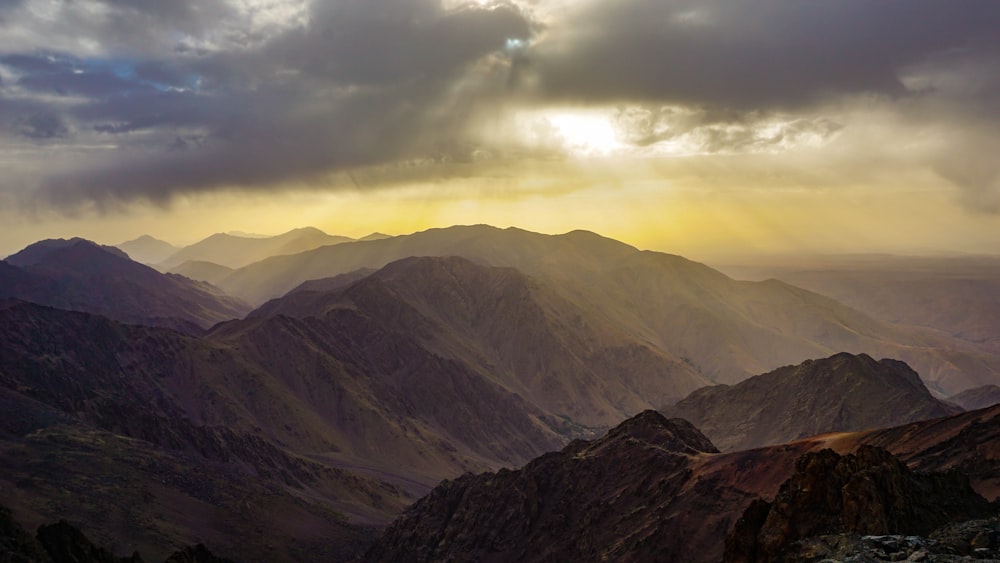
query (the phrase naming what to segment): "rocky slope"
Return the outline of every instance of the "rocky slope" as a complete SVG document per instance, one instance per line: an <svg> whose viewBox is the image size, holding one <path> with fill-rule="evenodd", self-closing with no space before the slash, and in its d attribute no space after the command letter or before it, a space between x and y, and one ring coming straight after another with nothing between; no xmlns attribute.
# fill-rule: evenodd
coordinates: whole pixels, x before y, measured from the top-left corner
<svg viewBox="0 0 1000 563"><path fill-rule="evenodd" d="M957 409L933 397L915 372L902 362L886 359L876 361L869 356L841 353L828 358L807 361L797 366L787 366L746 380L732 386L722 385L699 389L675 405L662 409L666 414L687 419L704 432L724 451L777 444L826 432L838 432L887 427L956 413Z"/></svg>
<svg viewBox="0 0 1000 563"><path fill-rule="evenodd" d="M699 493L690 487L692 459L717 451L699 431L683 420L668 420L654 411L645 411L609 432L604 438L593 442L575 442L558 453L547 454L516 471L465 477L443 483L416 504L387 531L379 543L365 555L364 561L417 562L451 560L503 561L570 561L575 560L658 561L681 560L675 557L683 545L699 535L697 530L714 526L710 518L685 518L679 514L689 498Z"/></svg>
<svg viewBox="0 0 1000 563"><path fill-rule="evenodd" d="M87 311L125 322L170 327L196 333L221 321L242 317L250 310L247 304L229 296L212 286L175 275L164 275L149 267L129 259L127 255L113 247L100 246L82 239L41 241L6 259L0 266L0 298L14 298L71 310Z"/></svg>
<svg viewBox="0 0 1000 563"><path fill-rule="evenodd" d="M750 505L726 541L724 561L735 563L762 563L788 560L786 553L796 541L815 536L837 534L882 535L890 534L927 535L943 525L993 516L998 510L970 488L967 477L956 471L922 474L912 472L898 459L880 448L864 445L854 454L841 456L829 449L806 454L796 461L794 474L782 485L773 502L757 501Z"/></svg>
<svg viewBox="0 0 1000 563"><path fill-rule="evenodd" d="M831 451L799 463L812 468L811 459L830 460L838 479L851 484L847 503L837 487L814 504L819 508L838 503L874 522L898 524L897 518L928 522L908 529L924 532L950 518L980 517L987 501L972 495L968 486L992 499L1000 473L1000 454L995 443L1000 426L1000 407L876 431L826 435L781 445L731 453L715 454L706 439L687 423L648 411L630 420L595 442L576 441L561 451L540 457L519 470L468 476L444 483L405 512L366 555L365 561L512 560L720 561L724 553L724 539L747 508L751 522L767 522L769 503L784 482L793 476L797 460L804 454L831 448L842 456L870 444L885 448L915 470L932 471L953 467L958 473L928 477L916 476L894 459L868 449L838 466L841 458ZM826 491L827 483L798 487L801 477L785 488L787 494L811 496L809 491ZM810 522L837 519L821 509ZM854 473L859 459L871 461L867 472ZM901 497L912 504L896 503Z"/></svg>
<svg viewBox="0 0 1000 563"><path fill-rule="evenodd" d="M564 298L557 287L509 268L486 267L458 257L424 257L399 260L351 284L340 281L344 287L330 291L299 290L263 306L250 316L256 318L285 315L303 318L346 310L356 311L384 326L408 335L436 354L457 361L527 400L547 414L588 426L611 426L633 414L681 396L708 383L691 366L624 332L603 323L602 318Z"/></svg>

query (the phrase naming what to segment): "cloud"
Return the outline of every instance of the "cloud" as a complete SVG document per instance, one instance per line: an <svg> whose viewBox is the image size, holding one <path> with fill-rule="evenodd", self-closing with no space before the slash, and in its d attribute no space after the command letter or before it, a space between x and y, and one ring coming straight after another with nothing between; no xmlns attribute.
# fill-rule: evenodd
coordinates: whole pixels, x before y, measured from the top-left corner
<svg viewBox="0 0 1000 563"><path fill-rule="evenodd" d="M968 0L960 8L934 0L840 0L833 2L678 0L441 2L430 0L144 0L0 1L0 149L19 151L25 163L0 189L31 194L38 203L63 207L144 200L166 203L179 194L230 188L270 190L297 183L327 184L331 174L368 167L395 170L402 179L413 163L435 164L442 175L460 167L465 175L481 159L553 158L560 153L554 136L516 130L512 114L568 107L597 108L608 113L621 144L639 150L672 144L698 155L771 154L805 146L854 154L857 158L930 167L966 192L965 203L987 209L998 192L993 136L986 125L999 117L1000 5L992 0ZM865 127L866 103L893 118L876 141L849 145ZM893 153L895 143L923 131L950 139L902 158Z"/></svg>
<svg viewBox="0 0 1000 563"><path fill-rule="evenodd" d="M61 52L9 53L0 60L14 78L9 89L22 95L53 96L73 126L73 139L78 145L115 144L119 150L90 152L85 164L42 177L37 195L65 207L90 200L146 199L165 202L178 193L234 186L263 188L340 169L389 163L406 159L448 157L467 151L467 124L480 107L505 89L507 57L501 52L509 39L530 37L533 23L511 5L444 10L435 2L420 0L357 0L314 4L307 24L288 29L251 48L208 50L174 49L158 58L135 60L118 57L92 59ZM123 11L122 17L139 18L137 11L161 25L193 25L189 9L161 7L161 2L132 3L108 3L108 9Z"/></svg>
<svg viewBox="0 0 1000 563"><path fill-rule="evenodd" d="M1000 45L995 25L1000 21L1000 4L987 0L971 0L957 10L954 5L928 0L840 0L836 2L791 2L780 0L734 2L727 0L678 0L658 2L623 0L616 2L587 2L538 43L522 72L535 77L539 95L582 101L644 100L753 109L789 108L815 104L836 96L867 91L896 96L906 92L898 77L900 70L948 49L983 49Z"/></svg>

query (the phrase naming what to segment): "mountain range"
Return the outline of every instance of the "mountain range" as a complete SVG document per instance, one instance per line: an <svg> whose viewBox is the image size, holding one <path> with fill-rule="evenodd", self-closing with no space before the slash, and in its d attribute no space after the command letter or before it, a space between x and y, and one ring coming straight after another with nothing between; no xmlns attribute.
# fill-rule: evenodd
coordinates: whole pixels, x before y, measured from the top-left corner
<svg viewBox="0 0 1000 563"><path fill-rule="evenodd" d="M155 266L162 271L171 271L189 261L207 262L230 268L239 268L272 256L292 254L314 249L326 245L331 245L354 240L348 237L329 235L318 229L311 227L304 227L271 237L253 237L222 233L218 233L189 246L184 247L156 262Z"/></svg>
<svg viewBox="0 0 1000 563"><path fill-rule="evenodd" d="M66 518L99 544L161 560L186 545L205 544L215 553L244 560L345 560L363 554L380 561L411 552L427 559L523 555L544 558L722 557L723 539L755 497L773 498L801 455L827 447L846 455L866 443L886 449L921 472L957 467L990 499L998 491L989 412L954 414L988 400L995 381L998 358L987 346L939 329L882 321L821 295L777 281L744 282L678 256L644 251L582 230L554 236L476 225L338 242L237 267L185 260L178 269L212 275L218 286L138 264L120 250L77 239L35 243L0 264L0 436L0 499L29 527ZM329 240L306 229L301 240ZM378 531L402 514L377 544ZM271 238L237 237L267 245Z"/></svg>
<svg viewBox="0 0 1000 563"><path fill-rule="evenodd" d="M437 229L381 240L345 243L287 256L276 256L239 269L216 282L229 293L256 304L281 296L305 282L350 273L363 268L378 269L394 261L413 256L459 256L483 265L513 268L554 288L563 299L601 319L601 325L629 334L677 360L686 362L710 382L730 384L774 368L843 351L898 358L913 366L936 393L947 396L971 387L992 383L1000 377L1000 356L982 345L929 328L902 326L882 321L823 296L774 280L759 282L740 282L704 265L677 256L643 250L581 230L554 236L513 229L499 229L481 225Z"/></svg>

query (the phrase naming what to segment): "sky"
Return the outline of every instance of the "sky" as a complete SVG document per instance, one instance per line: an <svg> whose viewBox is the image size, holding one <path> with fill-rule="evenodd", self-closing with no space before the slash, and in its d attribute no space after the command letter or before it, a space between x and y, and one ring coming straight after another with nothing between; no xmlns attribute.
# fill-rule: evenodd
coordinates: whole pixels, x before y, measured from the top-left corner
<svg viewBox="0 0 1000 563"><path fill-rule="evenodd" d="M1000 232L1000 4L994 0L613 0L324 0L0 0L0 256L43 238L81 236L112 244L147 234L183 245L223 230L275 234L310 224L333 234L403 233L455 224L487 223L553 233L586 228L639 246L697 257L790 252L995 253Z"/></svg>

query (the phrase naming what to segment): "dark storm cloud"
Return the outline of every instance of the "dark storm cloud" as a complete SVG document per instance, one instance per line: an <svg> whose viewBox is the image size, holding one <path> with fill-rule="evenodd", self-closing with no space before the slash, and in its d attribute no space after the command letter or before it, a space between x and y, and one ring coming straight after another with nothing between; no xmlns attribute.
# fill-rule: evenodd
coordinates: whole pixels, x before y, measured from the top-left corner
<svg viewBox="0 0 1000 563"><path fill-rule="evenodd" d="M10 37L50 37L64 48L0 44L0 130L33 146L77 147L88 155L40 177L36 195L61 205L141 199L168 201L174 194L234 186L260 189L355 167L412 162L468 160L484 141L475 126L497 114L502 104L619 104L632 108L615 121L623 140L639 147L682 138L708 152L768 150L804 138L829 138L846 126L840 119L817 114L820 105L855 95L876 94L893 101L938 96L933 118L975 127L997 113L997 88L983 86L982 75L1000 76L1000 1L966 0L959 5L935 0L851 0L796 2L785 0L629 0L581 2L542 27L524 10L503 3L447 10L433 0L330 0L310 3L304 23L250 24L256 16L225 0L81 0L51 4L61 8L60 18ZM989 142L960 142L969 158L981 159ZM28 13L25 3L0 0L0 14ZM0 31L18 24L0 15ZM81 52L97 42L101 56ZM508 39L527 40L511 50ZM989 168L968 181L990 176Z"/></svg>
<svg viewBox="0 0 1000 563"><path fill-rule="evenodd" d="M802 2L783 0L678 0L670 1L622 0L615 2L592 2L541 43L523 72L536 77L543 95L587 101L651 100L757 109L806 105L843 94L870 92L897 95L904 91L897 74L905 67L948 49L983 49L1000 45L1000 3L990 0L967 0L958 4L933 0L849 0Z"/></svg>
<svg viewBox="0 0 1000 563"><path fill-rule="evenodd" d="M35 114L26 115L19 119L18 124L19 133L25 137L33 139L49 139L65 137L68 132L68 128L59 116L51 113L40 112Z"/></svg>
<svg viewBox="0 0 1000 563"><path fill-rule="evenodd" d="M174 193L203 190L225 185L261 187L339 169L411 159L459 158L471 149L465 140L469 118L493 97L501 94L506 77L502 50L509 37L528 38L533 24L512 6L445 11L437 2L405 0L367 0L316 4L308 26L293 28L254 49L219 50L207 53L176 52L169 58L110 64L107 68L90 68L85 64L63 64L49 55L13 55L4 64L19 71L18 85L29 91L88 97L88 102L71 107L76 132L87 131L124 149L95 156L88 167L45 178L37 193L47 200L70 206L83 201L146 199L166 202Z"/></svg>

